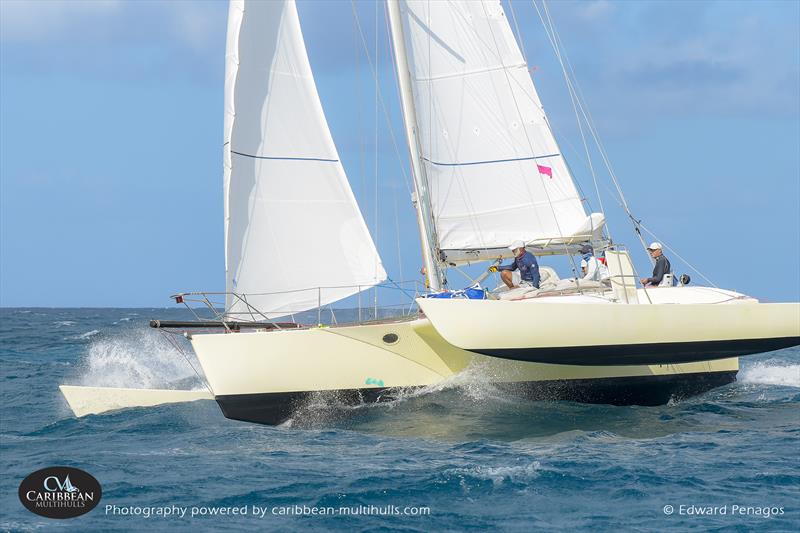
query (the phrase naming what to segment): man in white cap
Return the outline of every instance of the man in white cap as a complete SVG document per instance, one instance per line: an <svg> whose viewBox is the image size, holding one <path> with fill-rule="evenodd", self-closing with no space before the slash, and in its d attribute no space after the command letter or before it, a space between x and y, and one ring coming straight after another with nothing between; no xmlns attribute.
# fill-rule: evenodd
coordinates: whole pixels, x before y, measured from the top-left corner
<svg viewBox="0 0 800 533"><path fill-rule="evenodd" d="M668 259L663 254L662 246L659 242L654 242L649 245L647 249L651 256L655 260L655 264L652 277L639 279L642 285L652 287L659 286L663 279L665 274L671 273L671 265Z"/></svg>
<svg viewBox="0 0 800 533"><path fill-rule="evenodd" d="M510 265L500 266L493 266L488 269L492 272L500 271L502 280L509 289L519 288L513 284L513 271L519 269L521 277L521 286L529 286L539 289L540 275L538 263L535 257L532 253L525 250L525 245L523 241L519 240L511 244L509 248L514 255L514 260Z"/></svg>

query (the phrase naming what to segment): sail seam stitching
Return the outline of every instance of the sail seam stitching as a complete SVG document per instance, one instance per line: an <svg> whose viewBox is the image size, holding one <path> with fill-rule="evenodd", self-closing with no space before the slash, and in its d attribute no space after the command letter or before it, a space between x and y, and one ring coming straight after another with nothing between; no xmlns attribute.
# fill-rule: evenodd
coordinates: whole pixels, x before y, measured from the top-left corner
<svg viewBox="0 0 800 533"><path fill-rule="evenodd" d="M447 74L442 74L437 76L421 77L413 77L414 82L420 82L435 81L460 77L466 77L474 75L489 73L508 69L521 68L527 70L527 66L524 62L518 64L510 65L464 71L455 72Z"/></svg>
<svg viewBox="0 0 800 533"><path fill-rule="evenodd" d="M277 156L260 156L249 154L239 152L231 150L231 153L242 156L256 159L275 160L284 160L307 161L335 162L339 162L339 159L316 158L312 157L299 157Z"/></svg>
<svg viewBox="0 0 800 533"><path fill-rule="evenodd" d="M469 162L459 163L460 162L451 163L436 162L424 157L420 157L425 161L436 166L467 166L484 164L488 164L520 161L535 160L552 157L561 156L560 152L559 153L551 154L539 156L524 157L493 160Z"/></svg>

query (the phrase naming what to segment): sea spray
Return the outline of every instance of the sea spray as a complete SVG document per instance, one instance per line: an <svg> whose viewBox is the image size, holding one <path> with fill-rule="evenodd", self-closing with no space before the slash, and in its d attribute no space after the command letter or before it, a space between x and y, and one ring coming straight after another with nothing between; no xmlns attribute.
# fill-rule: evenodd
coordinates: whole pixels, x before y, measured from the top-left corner
<svg viewBox="0 0 800 533"><path fill-rule="evenodd" d="M791 364L784 362L780 362L773 360L754 363L743 367L740 371L738 379L742 382L747 383L795 387L800 388L800 364Z"/></svg>
<svg viewBox="0 0 800 533"><path fill-rule="evenodd" d="M318 427L355 416L368 414L377 414L402 407L413 409L414 402L421 402L431 409L437 397L450 392L456 393L460 399L473 405L475 409L485 406L495 407L499 405L514 403L518 400L500 390L492 382L506 375L506 361L498 361L473 362L462 371L434 384L420 387L403 387L393 388L382 393L377 401L365 402L360 396L336 391L319 391L311 393L296 403L293 416L284 426L289 427Z"/></svg>
<svg viewBox="0 0 800 533"><path fill-rule="evenodd" d="M197 388L201 386L201 380L186 360L187 356L199 373L200 367L189 345L180 336L175 339L182 344L183 354L164 337L164 333L157 332L144 327L137 327L113 331L94 340L88 347L79 366L79 383L86 386L138 388Z"/></svg>

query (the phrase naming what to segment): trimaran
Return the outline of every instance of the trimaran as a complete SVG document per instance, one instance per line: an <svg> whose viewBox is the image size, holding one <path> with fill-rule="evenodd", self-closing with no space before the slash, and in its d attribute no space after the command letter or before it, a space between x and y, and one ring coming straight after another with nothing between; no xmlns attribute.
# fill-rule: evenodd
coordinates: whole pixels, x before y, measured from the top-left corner
<svg viewBox="0 0 800 533"><path fill-rule="evenodd" d="M674 397L699 393L735 380L739 356L800 345L800 303L764 303L732 291L691 285L639 288L628 250L610 240L603 213L587 214L568 167L555 140L515 36L499 0L430 2L423 0L388 0L386 5L414 186L413 197L430 293L453 298L417 297L418 311L410 317L344 324L310 325L274 320L328 305L385 282L387 275L349 184L327 124L311 70L294 1L231 0L229 10L225 75L224 176L226 275L225 311L210 323L150 323L186 333L201 365L209 391L148 390L61 386L76 416L126 407L214 398L227 418L270 424L284 422L309 395L334 390L339 399L367 402L390 398L393 390L434 385L472 366L497 386L536 398L624 404L661 404ZM483 294L483 299L463 298L459 292L446 293L445 271L451 267L509 258L508 243L522 239L535 255L575 255L580 245L591 244L605 259L611 276L605 284L560 279L546 267L542 287ZM324 264L301 260L310 247ZM199 293L176 295L177 302L189 301Z"/></svg>

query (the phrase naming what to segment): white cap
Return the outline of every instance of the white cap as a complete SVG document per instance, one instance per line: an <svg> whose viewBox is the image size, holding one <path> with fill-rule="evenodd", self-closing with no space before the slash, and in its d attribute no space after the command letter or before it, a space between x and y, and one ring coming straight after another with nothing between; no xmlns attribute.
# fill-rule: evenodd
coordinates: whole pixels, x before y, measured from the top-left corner
<svg viewBox="0 0 800 533"><path fill-rule="evenodd" d="M662 249L662 245L658 242L654 242L650 244L647 249L649 250L653 250Z"/></svg>
<svg viewBox="0 0 800 533"><path fill-rule="evenodd" d="M525 248L525 244L524 242L520 240L515 240L508 248L512 251L519 248Z"/></svg>
<svg viewBox="0 0 800 533"><path fill-rule="evenodd" d="M586 260L581 260L581 265L580 263L581 268L588 268L588 264Z"/></svg>

